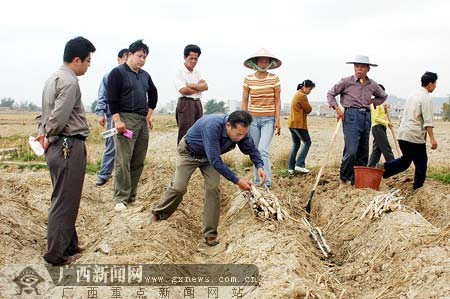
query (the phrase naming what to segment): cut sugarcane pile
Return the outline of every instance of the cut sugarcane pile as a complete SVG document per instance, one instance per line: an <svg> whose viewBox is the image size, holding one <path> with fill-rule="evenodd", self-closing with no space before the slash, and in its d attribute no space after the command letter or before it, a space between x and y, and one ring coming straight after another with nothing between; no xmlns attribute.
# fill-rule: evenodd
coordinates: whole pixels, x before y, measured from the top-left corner
<svg viewBox="0 0 450 299"><path fill-rule="evenodd" d="M253 186L252 187L251 191L244 192L244 196L248 201L257 219L265 221L268 220L276 220L281 221L287 218L290 218L288 213L282 209L279 200L267 187L265 191L261 190L261 192Z"/></svg>
<svg viewBox="0 0 450 299"><path fill-rule="evenodd" d="M386 194L376 195L372 200L360 218L360 221L368 215L370 219L379 218L385 213L401 209L401 200L405 198L396 194L401 190L397 189L392 189Z"/></svg>
<svg viewBox="0 0 450 299"><path fill-rule="evenodd" d="M327 258L332 254L331 250L321 232L320 228L313 226L306 218L302 218L303 223L309 232L311 236L317 244L318 246L325 258Z"/></svg>

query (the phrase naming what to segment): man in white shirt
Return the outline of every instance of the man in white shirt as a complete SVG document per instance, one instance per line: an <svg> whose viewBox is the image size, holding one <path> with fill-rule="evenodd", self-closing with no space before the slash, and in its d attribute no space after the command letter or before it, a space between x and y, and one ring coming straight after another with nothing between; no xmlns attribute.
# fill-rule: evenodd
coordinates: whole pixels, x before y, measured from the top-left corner
<svg viewBox="0 0 450 299"><path fill-rule="evenodd" d="M208 90L208 86L202 75L195 67L201 54L201 49L196 45L188 44L184 50L184 63L176 73L175 86L179 94L176 110L176 119L179 129L177 143L178 144L187 131L195 122L197 120L203 116L203 110L201 100L202 92Z"/></svg>
<svg viewBox="0 0 450 299"><path fill-rule="evenodd" d="M433 150L437 148L437 143L434 136L433 129L433 106L432 99L430 95L436 87L438 75L431 72L426 72L421 79L422 87L407 100L401 117L401 121L398 133L399 146L402 152L403 156L399 158L384 164L384 173L383 177L387 178L408 169L412 161L415 166L415 174L414 178L413 189L416 190L423 186L426 176L427 166L426 137L428 133L431 146Z"/></svg>

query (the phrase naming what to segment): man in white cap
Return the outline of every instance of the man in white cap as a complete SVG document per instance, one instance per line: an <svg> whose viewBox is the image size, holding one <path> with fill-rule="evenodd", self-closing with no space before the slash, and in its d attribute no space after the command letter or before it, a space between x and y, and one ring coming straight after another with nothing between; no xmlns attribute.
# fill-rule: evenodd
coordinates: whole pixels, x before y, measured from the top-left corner
<svg viewBox="0 0 450 299"><path fill-rule="evenodd" d="M343 78L329 90L327 97L330 107L336 110L337 120L342 119L345 145L340 171L340 187L343 187L349 181L354 185L354 166L366 166L368 162L369 150L369 141L371 126L371 121L370 106L372 103L375 107L382 104L386 100L387 95L374 80L370 79L367 75L371 66L378 66L369 62L369 57L361 55L357 55L353 61L347 62L347 64L354 64L354 75ZM336 102L336 95L340 95L340 102L344 109L343 111Z"/></svg>

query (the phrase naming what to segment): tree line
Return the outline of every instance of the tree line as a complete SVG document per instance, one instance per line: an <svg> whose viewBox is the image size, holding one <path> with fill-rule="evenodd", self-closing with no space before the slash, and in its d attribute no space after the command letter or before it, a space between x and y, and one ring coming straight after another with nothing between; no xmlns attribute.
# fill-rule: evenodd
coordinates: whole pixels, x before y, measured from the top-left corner
<svg viewBox="0 0 450 299"><path fill-rule="evenodd" d="M38 106L31 102L27 101L18 102L14 99L9 97L3 97L0 101L0 107L19 110L34 111L40 111L41 107ZM205 114L216 114L214 113L224 114L229 112L229 108L226 106L225 102L214 99L211 99L206 102L204 107L205 109ZM450 95L447 103L443 103L442 108L443 116L443 120L450 121ZM97 104L97 100L92 103L91 107L91 111L95 113L95 108Z"/></svg>
<svg viewBox="0 0 450 299"><path fill-rule="evenodd" d="M9 97L5 97L0 100L0 107L1 107L18 110L36 111L40 111L41 109L42 108L28 101L16 102L15 99Z"/></svg>
<svg viewBox="0 0 450 299"><path fill-rule="evenodd" d="M225 114L229 112L228 110L229 110L224 101L218 101L214 99L210 99L210 100L206 102L204 107L205 111L204 113L207 114ZM97 105L97 100L95 100L91 105L91 112L95 113L95 109ZM164 114L168 112L163 108L164 109L160 109L159 113Z"/></svg>

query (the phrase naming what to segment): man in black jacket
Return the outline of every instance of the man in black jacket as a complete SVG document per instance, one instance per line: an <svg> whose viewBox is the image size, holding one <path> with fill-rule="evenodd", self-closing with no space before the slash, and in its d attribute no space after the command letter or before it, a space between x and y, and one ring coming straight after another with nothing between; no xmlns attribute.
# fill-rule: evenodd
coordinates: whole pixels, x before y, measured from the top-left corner
<svg viewBox="0 0 450 299"><path fill-rule="evenodd" d="M149 130L153 127L151 119L153 111L156 106L158 97L156 88L149 74L142 69L145 63L149 50L148 46L142 42L142 39L130 44L127 62L113 69L108 77L108 100L113 120L118 133L113 139L116 145L115 168L115 175L114 198L116 203L115 208L116 212L126 210L127 204L136 200L136 196L137 184L141 175L148 146ZM122 134L128 130L134 132L131 139Z"/></svg>

